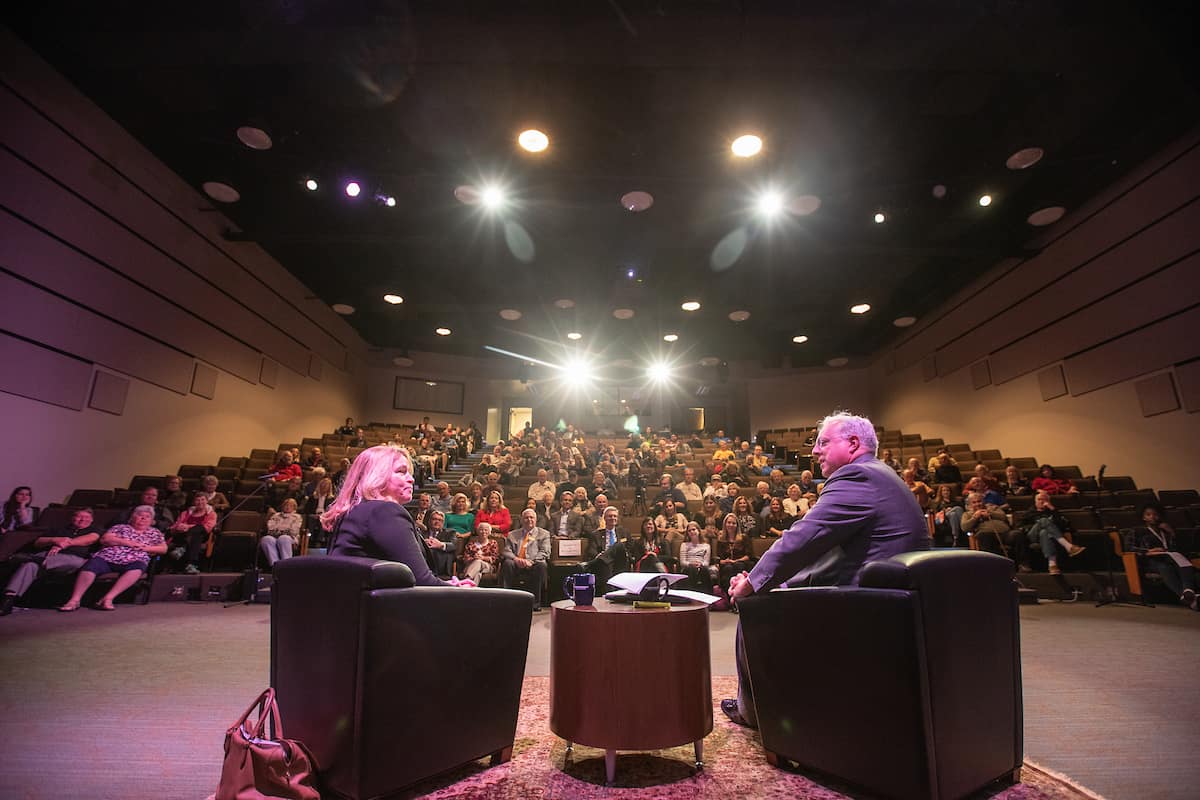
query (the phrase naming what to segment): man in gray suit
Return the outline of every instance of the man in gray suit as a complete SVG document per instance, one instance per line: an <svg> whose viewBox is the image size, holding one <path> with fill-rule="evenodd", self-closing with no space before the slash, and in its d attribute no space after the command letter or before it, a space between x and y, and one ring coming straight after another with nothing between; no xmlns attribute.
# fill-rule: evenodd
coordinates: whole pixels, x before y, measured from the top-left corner
<svg viewBox="0 0 1200 800"><path fill-rule="evenodd" d="M540 611L542 589L546 581L548 565L551 554L550 532L536 526L536 511L526 508L521 515L521 527L510 531L505 539L501 555L500 583L502 588L510 589L519 580L524 580L527 588L534 596L534 611Z"/></svg>
<svg viewBox="0 0 1200 800"><path fill-rule="evenodd" d="M876 459L877 437L870 419L837 412L822 421L813 449L813 457L818 460L823 474L828 476L819 500L807 514L791 526L750 571L734 577L728 591L732 600L780 587L856 584L862 565L906 552L930 548L928 533L920 507L904 482L888 465ZM739 698L722 700L721 708L735 722L755 728L757 720L746 667L740 625L736 645L739 686Z"/></svg>

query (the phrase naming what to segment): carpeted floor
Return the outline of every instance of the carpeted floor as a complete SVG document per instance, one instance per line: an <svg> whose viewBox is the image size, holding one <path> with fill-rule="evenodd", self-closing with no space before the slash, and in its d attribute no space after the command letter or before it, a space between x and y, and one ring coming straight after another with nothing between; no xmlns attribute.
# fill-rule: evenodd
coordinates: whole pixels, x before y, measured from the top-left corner
<svg viewBox="0 0 1200 800"><path fill-rule="evenodd" d="M265 606L223 608L212 603L155 603L144 607L121 606L116 613L19 610L0 624L0 799L201 799L213 791L219 773L223 732L268 681L268 618ZM1143 800L1194 797L1200 782L1200 759L1195 758L1194 720L1200 715L1200 694L1186 689L1200 651L1200 615L1175 607L1097 609L1082 603L1074 605L1047 604L1022 608L1027 757L1071 776L1107 797ZM527 670L530 682L517 758L495 770L474 769L423 788L447 796L620 796L666 797L676 790L661 781L677 776L687 796L739 797L767 787L767 776L789 796L823 797L816 788L766 766L750 734L731 727L717 711L715 728L706 743L707 771L698 777L690 774L690 746L671 753L621 755L617 782L630 782L635 775L655 785L640 789L602 787L602 754L578 747L564 772L564 748L546 729L544 708L535 703L548 672L549 614L534 617ZM710 623L714 676L714 700L731 692L733 614L714 614ZM1044 793L1006 796L1051 796L1035 774L1022 791Z"/></svg>

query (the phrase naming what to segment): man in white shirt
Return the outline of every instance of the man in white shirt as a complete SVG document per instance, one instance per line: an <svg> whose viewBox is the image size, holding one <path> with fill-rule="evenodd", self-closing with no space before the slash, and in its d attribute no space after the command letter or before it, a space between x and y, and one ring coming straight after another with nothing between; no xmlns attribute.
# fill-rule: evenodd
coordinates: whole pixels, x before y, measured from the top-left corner
<svg viewBox="0 0 1200 800"><path fill-rule="evenodd" d="M537 471L537 481L529 486L526 497L541 500L545 493L548 492L553 496L556 492L556 483L548 479L548 474L546 469L542 468Z"/></svg>
<svg viewBox="0 0 1200 800"><path fill-rule="evenodd" d="M694 469L689 467L684 470L683 480L676 484L675 488L681 492L687 501L701 501L703 498L703 489L694 481Z"/></svg>

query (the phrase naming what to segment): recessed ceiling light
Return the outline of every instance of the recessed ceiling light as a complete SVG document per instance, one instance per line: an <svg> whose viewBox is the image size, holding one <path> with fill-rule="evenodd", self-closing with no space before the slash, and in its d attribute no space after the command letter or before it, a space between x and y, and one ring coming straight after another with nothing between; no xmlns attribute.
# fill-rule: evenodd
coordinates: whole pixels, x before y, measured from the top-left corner
<svg viewBox="0 0 1200 800"><path fill-rule="evenodd" d="M425 382L427 386L433 387L437 386L437 382L433 381L427 381Z"/></svg>
<svg viewBox="0 0 1200 800"><path fill-rule="evenodd" d="M345 184L344 190L346 195L352 198L358 197L361 192L361 185L356 181L350 181Z"/></svg>
<svg viewBox="0 0 1200 800"><path fill-rule="evenodd" d="M836 357L831 359L826 362L828 366L833 367L840 367L845 366L848 362L848 358L844 357Z"/></svg>
<svg viewBox="0 0 1200 800"><path fill-rule="evenodd" d="M568 298L561 298L554 301L554 305L560 309L569 309L575 307L575 301Z"/></svg>
<svg viewBox="0 0 1200 800"><path fill-rule="evenodd" d="M459 185L454 190L454 196L460 202L467 205L474 205L480 203L480 192L474 185Z"/></svg>
<svg viewBox="0 0 1200 800"><path fill-rule="evenodd" d="M792 342L798 344L802 344L808 341L808 337L805 335L797 335L792 338Z"/></svg>
<svg viewBox="0 0 1200 800"><path fill-rule="evenodd" d="M854 305L850 307L850 312L854 314L859 314L859 315L867 313L871 308L870 304L864 303Z"/></svg>
<svg viewBox="0 0 1200 800"><path fill-rule="evenodd" d="M1028 147L1013 153L1006 161L1006 166L1012 170L1016 170L1025 169L1032 166L1041 160L1044 155L1044 150L1039 147Z"/></svg>
<svg viewBox="0 0 1200 800"><path fill-rule="evenodd" d="M644 211L652 206L654 202L653 196L647 192L643 191L631 191L622 196L620 200L622 207L631 212L637 213Z"/></svg>
<svg viewBox="0 0 1200 800"><path fill-rule="evenodd" d="M882 212L876 212L873 217L875 224L883 224L886 220L886 215Z"/></svg>
<svg viewBox="0 0 1200 800"><path fill-rule="evenodd" d="M396 201L394 197L389 195L385 197L383 201L384 205L390 208L396 206Z"/></svg>
<svg viewBox="0 0 1200 800"><path fill-rule="evenodd" d="M387 303L395 305L400 304L404 302L403 297L395 294L385 294L383 298Z"/></svg>
<svg viewBox="0 0 1200 800"><path fill-rule="evenodd" d="M990 206L993 200L992 196L989 194L985 194L980 196L978 200L978 204L982 207Z"/></svg>
<svg viewBox="0 0 1200 800"><path fill-rule="evenodd" d="M903 328L911 326L916 323L917 318L914 316L902 316L893 321L894 326Z"/></svg>
<svg viewBox="0 0 1200 800"><path fill-rule="evenodd" d="M572 331L572 332L567 333L567 338L573 341L576 341L582 338L582 334L580 332L576 332Z"/></svg>
<svg viewBox="0 0 1200 800"><path fill-rule="evenodd" d="M392 359L392 363L396 366L401 367L411 367L415 363L412 358L401 356L397 356Z"/></svg>
<svg viewBox="0 0 1200 800"><path fill-rule="evenodd" d="M435 329L435 333L440 336L448 336L452 333L451 329L444 327L440 327Z"/></svg>
<svg viewBox="0 0 1200 800"><path fill-rule="evenodd" d="M624 308L618 308L613 310L612 314L616 319L626 320L632 318L635 314L634 309Z"/></svg>
<svg viewBox="0 0 1200 800"><path fill-rule="evenodd" d="M932 194L935 199L943 199L947 193L947 187L942 184L935 184L932 189Z"/></svg>
<svg viewBox="0 0 1200 800"><path fill-rule="evenodd" d="M355 313L355 307L342 303L336 303L331 305L332 310L341 315L349 315Z"/></svg>
<svg viewBox="0 0 1200 800"><path fill-rule="evenodd" d="M748 310L736 310L729 313L728 317L731 321L738 322L742 322L750 318L751 314Z"/></svg>
<svg viewBox="0 0 1200 800"><path fill-rule="evenodd" d="M521 319L523 315L520 310L507 308L499 310L499 316L504 319L510 321L515 321Z"/></svg>
<svg viewBox="0 0 1200 800"><path fill-rule="evenodd" d="M731 144L731 149L734 155L738 157L745 158L751 157L758 154L762 148L762 141L760 137L752 134L748 134L737 137Z"/></svg>
<svg viewBox="0 0 1200 800"><path fill-rule="evenodd" d="M674 333L669 333L663 336L664 341L673 343L679 339L678 335Z"/></svg>
<svg viewBox="0 0 1200 800"><path fill-rule="evenodd" d="M1060 206L1052 206L1037 210L1028 216L1027 221L1031 226L1044 226L1052 224L1062 218L1065 213L1065 208Z"/></svg>
<svg viewBox="0 0 1200 800"><path fill-rule="evenodd" d="M699 359L699 366L710 367L716 366L720 363L720 359L714 356L710 356Z"/></svg>
<svg viewBox="0 0 1200 800"><path fill-rule="evenodd" d="M305 187L308 191L313 192L317 191L319 187L319 184L317 180L313 178L309 178L304 183Z"/></svg>
<svg viewBox="0 0 1200 800"><path fill-rule="evenodd" d="M530 152L541 152L547 149L549 142L548 136L542 131L535 129L529 129L520 133L518 137L518 141L521 147Z"/></svg>
<svg viewBox="0 0 1200 800"><path fill-rule="evenodd" d="M240 200L240 193L233 187L226 183L218 181L211 181L202 183L202 189L211 199L224 203L233 203Z"/></svg>
<svg viewBox="0 0 1200 800"><path fill-rule="evenodd" d="M787 210L794 215L799 216L806 216L812 214L820 208L821 202L820 197L813 195L802 195L787 203Z"/></svg>
<svg viewBox="0 0 1200 800"><path fill-rule="evenodd" d="M269 150L272 146L272 141L267 132L259 128L250 126L242 126L237 129L236 133L237 137L243 144L249 148L257 150Z"/></svg>
<svg viewBox="0 0 1200 800"><path fill-rule="evenodd" d="M690 300L681 304L681 309L689 312L699 310L701 306L700 302L694 300Z"/></svg>

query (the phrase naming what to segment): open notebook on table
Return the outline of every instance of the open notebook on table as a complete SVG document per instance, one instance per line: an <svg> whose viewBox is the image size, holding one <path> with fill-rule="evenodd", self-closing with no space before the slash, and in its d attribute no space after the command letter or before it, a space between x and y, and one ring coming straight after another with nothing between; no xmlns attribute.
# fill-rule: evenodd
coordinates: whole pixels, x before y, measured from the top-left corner
<svg viewBox="0 0 1200 800"><path fill-rule="evenodd" d="M621 603L631 603L635 601L661 601L681 605L694 600L710 605L720 599L707 593L671 587L688 578L684 574L625 572L610 577L607 582L609 586L618 588L604 595L605 599Z"/></svg>

